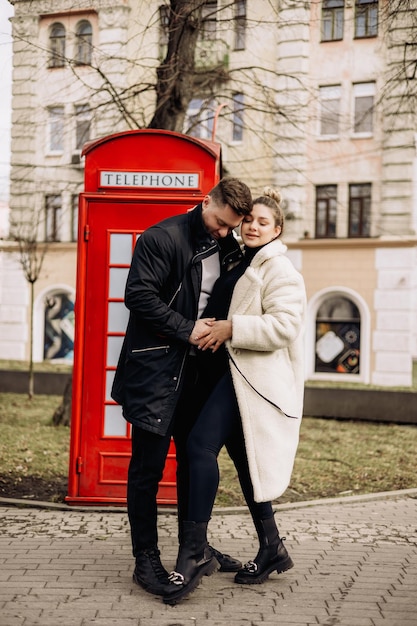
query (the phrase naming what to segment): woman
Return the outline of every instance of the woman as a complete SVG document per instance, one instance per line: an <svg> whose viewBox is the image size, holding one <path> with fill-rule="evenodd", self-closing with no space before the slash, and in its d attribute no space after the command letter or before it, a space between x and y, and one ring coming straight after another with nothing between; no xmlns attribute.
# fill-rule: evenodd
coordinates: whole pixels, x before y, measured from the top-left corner
<svg viewBox="0 0 417 626"><path fill-rule="evenodd" d="M304 383L303 354L303 337L306 302L304 282L285 254L287 247L277 238L282 234L284 219L280 204L280 193L267 188L263 195L255 200L251 214L243 219L241 235L245 248L245 260L216 281L204 317L216 317L204 337L199 337L199 349L215 353L220 380L205 405L190 435L187 448L190 466L190 493L188 517L180 532L180 547L175 570L170 577L171 585L177 585L177 590L164 597L164 603L174 604L194 590L202 576L211 574L218 566L207 542L207 527L212 511L219 481L217 457L224 444L236 467L243 493L253 519L260 545L256 557L236 573L235 582L243 584L263 583L273 571L282 572L292 567L293 563L279 536L270 501L282 495L289 483L297 447L302 414Z"/></svg>

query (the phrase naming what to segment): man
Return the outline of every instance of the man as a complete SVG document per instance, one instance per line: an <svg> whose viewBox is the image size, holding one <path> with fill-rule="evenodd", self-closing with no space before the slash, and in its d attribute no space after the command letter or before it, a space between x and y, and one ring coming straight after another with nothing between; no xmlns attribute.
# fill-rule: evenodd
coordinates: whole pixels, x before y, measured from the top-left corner
<svg viewBox="0 0 417 626"><path fill-rule="evenodd" d="M238 179L229 177L222 179L193 210L167 219L147 229L137 241L126 285L125 300L130 316L112 390L112 398L122 406L125 419L132 424L132 455L128 473L127 503L135 565L133 580L148 592L163 596L169 584L168 573L162 565L158 545L156 494L162 475L171 437L175 440L177 460L177 493L179 529L182 521L187 519L188 493L188 466L185 447L188 435L204 402L216 381L215 369L208 358L193 347L210 330L205 321L199 318L208 300L213 285L218 276L241 258L240 248L232 232L253 209L250 189ZM240 562L211 548L223 571L235 571L241 567Z"/></svg>

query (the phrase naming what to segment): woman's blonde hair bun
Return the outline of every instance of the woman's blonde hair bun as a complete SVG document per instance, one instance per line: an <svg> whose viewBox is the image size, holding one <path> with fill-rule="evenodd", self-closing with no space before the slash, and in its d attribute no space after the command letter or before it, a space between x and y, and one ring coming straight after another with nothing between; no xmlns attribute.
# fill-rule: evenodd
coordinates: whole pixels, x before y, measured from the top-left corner
<svg viewBox="0 0 417 626"><path fill-rule="evenodd" d="M263 195L271 198L277 202L277 204L280 204L282 200L282 196L281 192L269 186L265 186L263 190Z"/></svg>
<svg viewBox="0 0 417 626"><path fill-rule="evenodd" d="M272 211L274 218L275 222L275 226L279 226L282 234L284 226L284 214L281 205L282 196L281 192L267 185L263 190L263 194L259 197L253 201L253 205L262 204L268 207Z"/></svg>

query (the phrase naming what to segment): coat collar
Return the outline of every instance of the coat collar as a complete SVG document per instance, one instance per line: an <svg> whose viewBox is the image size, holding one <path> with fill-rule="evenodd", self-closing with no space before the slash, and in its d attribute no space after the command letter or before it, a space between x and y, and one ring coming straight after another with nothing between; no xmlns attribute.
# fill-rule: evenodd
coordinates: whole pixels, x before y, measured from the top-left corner
<svg viewBox="0 0 417 626"><path fill-rule="evenodd" d="M255 268L260 266L266 261L272 258L277 256L286 254L287 250L287 246L279 239L274 239L274 240L260 248L251 261L250 266Z"/></svg>

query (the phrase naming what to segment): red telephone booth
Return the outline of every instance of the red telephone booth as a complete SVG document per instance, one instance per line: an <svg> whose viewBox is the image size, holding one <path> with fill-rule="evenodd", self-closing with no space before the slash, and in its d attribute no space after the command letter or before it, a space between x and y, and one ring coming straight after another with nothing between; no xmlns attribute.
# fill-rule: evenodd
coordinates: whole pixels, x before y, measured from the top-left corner
<svg viewBox="0 0 417 626"><path fill-rule="evenodd" d="M168 131L146 129L115 134L88 144L85 148L85 191L80 194L75 317L75 336L69 486L66 501L70 504L124 505L126 501L127 470L130 457L130 425L123 419L121 407L111 399L110 392L128 318L128 311L124 305L124 289L136 240L147 227L167 217L186 211L202 200L203 196L220 180L220 145ZM174 446L172 442L158 494L158 503L176 504L175 470L176 466Z"/></svg>

